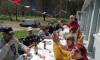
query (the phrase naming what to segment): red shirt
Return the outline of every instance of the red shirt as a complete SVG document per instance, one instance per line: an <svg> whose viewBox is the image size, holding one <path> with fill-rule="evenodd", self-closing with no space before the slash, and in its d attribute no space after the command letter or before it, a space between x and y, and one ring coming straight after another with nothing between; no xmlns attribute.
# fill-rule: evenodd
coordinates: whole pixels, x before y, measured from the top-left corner
<svg viewBox="0 0 100 60"><path fill-rule="evenodd" d="M77 30L79 26L77 21L72 21L74 22L71 22L67 25L70 29L70 27L74 27L75 29L76 30Z"/></svg>

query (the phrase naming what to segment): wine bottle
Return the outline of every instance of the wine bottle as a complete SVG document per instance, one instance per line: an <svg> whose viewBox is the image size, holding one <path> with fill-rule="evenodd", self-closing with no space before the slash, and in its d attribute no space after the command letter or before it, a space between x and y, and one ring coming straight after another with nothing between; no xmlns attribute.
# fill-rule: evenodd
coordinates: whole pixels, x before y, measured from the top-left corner
<svg viewBox="0 0 100 60"><path fill-rule="evenodd" d="M34 52L37 56L38 52L38 49L37 42L35 42L34 48Z"/></svg>
<svg viewBox="0 0 100 60"><path fill-rule="evenodd" d="M46 41L44 41L44 49L46 49Z"/></svg>

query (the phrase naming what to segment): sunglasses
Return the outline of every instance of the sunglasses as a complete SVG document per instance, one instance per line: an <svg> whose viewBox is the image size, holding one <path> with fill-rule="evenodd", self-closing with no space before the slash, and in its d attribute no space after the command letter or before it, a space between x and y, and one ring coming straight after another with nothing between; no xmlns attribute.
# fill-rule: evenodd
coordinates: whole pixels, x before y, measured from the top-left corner
<svg viewBox="0 0 100 60"><path fill-rule="evenodd" d="M77 53L81 53L81 51L76 47L74 47L72 51L71 57L72 56L73 56Z"/></svg>
<svg viewBox="0 0 100 60"><path fill-rule="evenodd" d="M65 39L68 41L71 39L67 38Z"/></svg>
<svg viewBox="0 0 100 60"><path fill-rule="evenodd" d="M73 52L81 53L81 51L76 47L75 46L73 50L75 51Z"/></svg>

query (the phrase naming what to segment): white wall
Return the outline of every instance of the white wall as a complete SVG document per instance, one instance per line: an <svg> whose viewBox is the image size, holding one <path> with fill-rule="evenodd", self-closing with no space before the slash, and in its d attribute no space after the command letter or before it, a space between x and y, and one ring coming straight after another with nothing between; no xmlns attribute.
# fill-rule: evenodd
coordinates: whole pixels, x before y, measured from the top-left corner
<svg viewBox="0 0 100 60"><path fill-rule="evenodd" d="M95 60L100 60L100 55L99 57L100 53L100 35L97 34L100 33L100 0L92 0L94 1L90 0L90 2L86 4L90 4L88 5L84 5L82 9L82 12L84 10L83 14L81 14L81 24L82 22L81 26L83 26L79 28L82 29L84 34L85 34L86 37L84 38L89 41L88 47L88 51L90 52L94 51L93 48L95 48ZM84 8L85 6L85 10Z"/></svg>
<svg viewBox="0 0 100 60"><path fill-rule="evenodd" d="M97 33L96 32L96 29L98 20L98 16L100 5L100 0L95 0L94 2L94 6L92 14L91 22L90 27L88 40L89 40L88 50L91 52L93 48L94 43L94 39L93 34Z"/></svg>

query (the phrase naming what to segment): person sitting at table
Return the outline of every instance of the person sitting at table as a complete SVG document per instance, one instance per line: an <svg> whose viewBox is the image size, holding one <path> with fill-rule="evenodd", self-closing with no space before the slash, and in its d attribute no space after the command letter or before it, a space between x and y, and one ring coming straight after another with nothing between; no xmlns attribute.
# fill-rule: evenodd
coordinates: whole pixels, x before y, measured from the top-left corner
<svg viewBox="0 0 100 60"><path fill-rule="evenodd" d="M69 34L72 34L74 36L75 40L74 40L76 44L77 40L77 36L75 28L71 27L69 30Z"/></svg>
<svg viewBox="0 0 100 60"><path fill-rule="evenodd" d="M50 22L47 22L47 26L46 27L50 28L51 24Z"/></svg>
<svg viewBox="0 0 100 60"><path fill-rule="evenodd" d="M14 33L12 28L11 27L7 27L3 29L3 34L2 32L3 36L0 41L0 60L16 60L19 56L19 52L18 51L19 49L27 53L29 53L30 49L26 46L23 44L19 42L19 40L14 37Z"/></svg>
<svg viewBox="0 0 100 60"><path fill-rule="evenodd" d="M35 41L39 43L40 37L38 35L34 34L33 29L32 27L28 27L28 33L23 40L23 44L25 44L27 46L31 45L31 43L32 45L34 41L35 43Z"/></svg>
<svg viewBox="0 0 100 60"><path fill-rule="evenodd" d="M84 37L80 31L78 34L78 38L77 43L79 44L83 44Z"/></svg>
<svg viewBox="0 0 100 60"><path fill-rule="evenodd" d="M67 34L65 38L67 43L68 44L64 47L62 47L66 50L67 48L67 51L71 51L74 47L77 42L77 36L75 32L75 29L74 28L70 28L69 30L69 34Z"/></svg>
<svg viewBox="0 0 100 60"><path fill-rule="evenodd" d="M72 51L74 49L75 45L75 40L74 42L75 39L73 35L72 34L68 34L66 38L65 39L67 44L65 45L63 45L59 43L62 49L69 51Z"/></svg>
<svg viewBox="0 0 100 60"><path fill-rule="evenodd" d="M52 22L49 28L49 33L52 34L53 32L54 30L55 32L56 28L53 22Z"/></svg>
<svg viewBox="0 0 100 60"><path fill-rule="evenodd" d="M48 27L44 27L39 31L38 35L42 40L47 39L51 39L52 38L49 32L49 28Z"/></svg>
<svg viewBox="0 0 100 60"><path fill-rule="evenodd" d="M70 35L67 35L66 40L67 44L66 47L67 51L72 51L74 49L75 45L75 39L73 35L72 34L68 34Z"/></svg>
<svg viewBox="0 0 100 60"><path fill-rule="evenodd" d="M56 26L56 30L60 30L58 29L62 28L61 22L59 20Z"/></svg>
<svg viewBox="0 0 100 60"><path fill-rule="evenodd" d="M88 60L87 55L87 51L85 47L81 44L76 44L73 50L70 52L63 49L61 47L59 44L59 38L55 31L54 31L52 35L54 43L53 41L53 48L55 59L56 60Z"/></svg>
<svg viewBox="0 0 100 60"><path fill-rule="evenodd" d="M70 20L69 24L66 25L70 28L72 27L76 30L75 31L79 28L79 25L77 21L75 20L75 16L71 15L70 18Z"/></svg>

